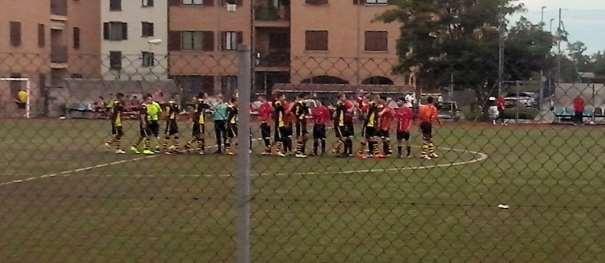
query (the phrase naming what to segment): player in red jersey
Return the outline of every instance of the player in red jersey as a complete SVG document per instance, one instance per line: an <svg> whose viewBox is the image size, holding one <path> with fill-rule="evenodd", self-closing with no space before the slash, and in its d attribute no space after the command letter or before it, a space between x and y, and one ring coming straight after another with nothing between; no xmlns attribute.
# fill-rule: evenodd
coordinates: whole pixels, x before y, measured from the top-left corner
<svg viewBox="0 0 605 263"><path fill-rule="evenodd" d="M383 149L382 154L387 157L392 155L390 136L390 131L394 117L394 113L393 109L388 106L385 101L381 100L379 106L379 129L378 134L380 138L383 145Z"/></svg>
<svg viewBox="0 0 605 263"><path fill-rule="evenodd" d="M315 156L321 156L325 154L326 148L326 128L327 124L330 120L330 110L325 106L320 103L317 107L312 110L312 116L314 121L313 134L314 143L313 144L313 152ZM319 146L321 146L321 154L319 151Z"/></svg>
<svg viewBox="0 0 605 263"><path fill-rule="evenodd" d="M271 127L269 123L271 122L273 115L273 106L267 101L265 97L259 95L258 99L261 103L261 104L258 110L259 119L261 123L260 126L261 136L263 140L265 147L265 151L261 154L266 155L271 155Z"/></svg>
<svg viewBox="0 0 605 263"><path fill-rule="evenodd" d="M410 131L413 121L414 114L413 112L411 103L402 101L399 103L399 107L396 111L395 114L397 121L397 143L398 157L403 158L403 142L405 139L406 153L406 157L409 158L411 157L410 135Z"/></svg>

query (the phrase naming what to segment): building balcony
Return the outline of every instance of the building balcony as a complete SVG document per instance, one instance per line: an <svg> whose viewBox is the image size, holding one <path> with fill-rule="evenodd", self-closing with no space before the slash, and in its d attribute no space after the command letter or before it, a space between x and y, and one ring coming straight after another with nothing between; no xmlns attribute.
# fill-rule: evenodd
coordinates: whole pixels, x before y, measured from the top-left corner
<svg viewBox="0 0 605 263"><path fill-rule="evenodd" d="M290 53L286 52L274 52L266 53L258 52L256 55L256 71L285 71L289 70L290 64Z"/></svg>
<svg viewBox="0 0 605 263"><path fill-rule="evenodd" d="M50 2L50 6L51 20L66 20L68 7L67 9L67 0L51 0Z"/></svg>
<svg viewBox="0 0 605 263"><path fill-rule="evenodd" d="M55 46L51 47L51 67L54 68L63 68L67 66L66 64L68 61L68 50L67 46Z"/></svg>
<svg viewBox="0 0 605 263"><path fill-rule="evenodd" d="M270 5L263 5L255 7L255 27L290 27L290 11L288 6L275 7L269 4Z"/></svg>

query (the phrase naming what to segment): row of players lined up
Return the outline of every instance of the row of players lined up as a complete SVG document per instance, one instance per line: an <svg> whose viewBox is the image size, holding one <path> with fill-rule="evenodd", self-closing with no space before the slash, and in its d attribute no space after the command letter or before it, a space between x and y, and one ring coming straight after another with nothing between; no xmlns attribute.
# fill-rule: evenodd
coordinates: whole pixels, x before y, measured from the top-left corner
<svg viewBox="0 0 605 263"><path fill-rule="evenodd" d="M416 113L412 110L412 104L403 98L397 102L398 108L390 108L383 98L376 96L361 96L354 100L349 100L345 94L341 94L335 106L331 108L320 104L311 110L305 102L305 95L298 95L295 101L288 101L285 95L274 94L274 100L270 102L263 97L258 97L261 104L257 112L260 123L260 132L265 148L262 155L287 156L292 153L299 158L305 158L309 138L308 123L312 121L313 155L321 156L326 153L327 127L332 121L336 142L332 147L332 152L343 157L353 157L353 139L355 135L354 121L356 113L362 121L362 138L357 154L358 158L384 158L393 155L391 148L391 128L396 125L397 151L397 158L412 158L410 142L412 123L418 119L423 141L421 158L426 159L438 158L432 138L433 122L439 122L437 109L433 97L428 97L426 105L421 105ZM152 99L152 95L146 94L138 114L139 130L139 139L129 149L135 154L154 154L163 152L169 154L192 152L206 155L206 124L209 123L205 112L211 112L216 136L216 153L233 155L238 133L238 102L235 97L225 104L219 95L219 103L214 106L208 105L205 94L200 94L197 98L194 112L191 114L192 128L192 138L181 148L179 140L178 116L181 111L180 106L173 100L163 107ZM118 93L110 106L111 111L112 137L105 145L114 148L118 154L126 153L121 147L121 139L124 134L122 122L123 104L123 94ZM165 115L164 140L160 136L160 118ZM155 147L151 147L152 141L156 143Z"/></svg>

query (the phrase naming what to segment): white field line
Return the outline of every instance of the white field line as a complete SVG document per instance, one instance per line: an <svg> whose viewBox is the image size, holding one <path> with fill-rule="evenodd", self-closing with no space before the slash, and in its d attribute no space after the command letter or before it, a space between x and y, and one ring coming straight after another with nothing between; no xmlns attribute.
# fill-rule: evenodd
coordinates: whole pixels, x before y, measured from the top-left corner
<svg viewBox="0 0 605 263"><path fill-rule="evenodd" d="M417 166L408 167L368 169L360 170L317 172L278 173L272 175L277 176L285 176L292 175L307 176L327 174L338 174L342 175L364 173L375 173L394 172L410 170L423 170L437 168L446 168L467 165L484 161L488 159L488 155L484 153L473 151L453 148L441 147L444 151L449 151L473 154L477 158L467 161ZM0 187L15 184L23 183L38 180L57 177L68 177L78 173L106 167L113 166L155 158L163 156L159 154L157 155L149 156L111 162L70 170L33 177L0 183ZM219 174L215 175L211 174L204 174L176 175L170 174L165 176L188 177L192 177L196 178L201 177L205 177L209 178L216 177L224 178L234 176L231 174ZM151 175L124 175L130 177L145 177L154 178L161 177L163 176ZM101 176L113 177L115 175L96 175ZM256 173L251 176L258 176L263 174Z"/></svg>

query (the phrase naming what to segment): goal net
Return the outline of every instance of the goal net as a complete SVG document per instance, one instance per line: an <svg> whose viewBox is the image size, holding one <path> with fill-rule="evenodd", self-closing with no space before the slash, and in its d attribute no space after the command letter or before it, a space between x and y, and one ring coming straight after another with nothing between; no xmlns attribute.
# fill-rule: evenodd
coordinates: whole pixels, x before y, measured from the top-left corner
<svg viewBox="0 0 605 263"><path fill-rule="evenodd" d="M4 117L19 118L31 118L31 83L29 78L9 78L0 78L0 106L0 116Z"/></svg>

